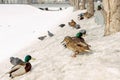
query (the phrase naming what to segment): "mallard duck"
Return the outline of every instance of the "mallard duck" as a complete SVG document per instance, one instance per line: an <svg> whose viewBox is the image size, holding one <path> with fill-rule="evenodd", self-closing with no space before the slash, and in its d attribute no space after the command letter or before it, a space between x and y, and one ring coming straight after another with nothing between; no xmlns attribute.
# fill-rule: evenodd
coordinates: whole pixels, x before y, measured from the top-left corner
<svg viewBox="0 0 120 80"><path fill-rule="evenodd" d="M11 70L8 72L9 73L11 78L17 77L16 76L19 76L24 74L30 71L32 66L31 65L29 61L33 58L30 55L27 55L24 60L25 60L19 63L19 62L18 63L17 62L15 63L16 65L14 67L11 68ZM15 59L13 59L15 62L16 58ZM24 61L25 61L25 62Z"/></svg>
<svg viewBox="0 0 120 80"><path fill-rule="evenodd" d="M84 33L78 32L75 37L72 38L79 38L80 41L85 42L84 38L83 37L82 38L83 34Z"/></svg>
<svg viewBox="0 0 120 80"><path fill-rule="evenodd" d="M72 37L72 39L78 42L80 42L84 43L84 47L88 48L89 50L90 45L88 45L85 41L83 37L83 35L86 35L86 30L79 30L81 31L77 33L75 37Z"/></svg>
<svg viewBox="0 0 120 80"><path fill-rule="evenodd" d="M80 29L80 25L78 24L76 24L75 27L76 29Z"/></svg>
<svg viewBox="0 0 120 80"><path fill-rule="evenodd" d="M78 13L78 17L80 20L84 19L84 15L85 14L81 13L79 15Z"/></svg>
<svg viewBox="0 0 120 80"><path fill-rule="evenodd" d="M79 40L71 38L73 37L67 36L66 36L62 42L65 42L66 48L67 48L73 51L74 53L72 57L76 57L76 55L80 53L87 52L90 50L88 46L85 46L87 45Z"/></svg>
<svg viewBox="0 0 120 80"><path fill-rule="evenodd" d="M75 28L76 27L76 23L72 18L71 22L68 22L68 23L70 26Z"/></svg>

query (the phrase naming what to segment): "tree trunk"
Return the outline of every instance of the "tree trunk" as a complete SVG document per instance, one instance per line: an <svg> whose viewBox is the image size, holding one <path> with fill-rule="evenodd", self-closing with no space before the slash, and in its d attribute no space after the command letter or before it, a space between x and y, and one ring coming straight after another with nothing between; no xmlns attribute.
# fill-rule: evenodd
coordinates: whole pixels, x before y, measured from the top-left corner
<svg viewBox="0 0 120 80"><path fill-rule="evenodd" d="M120 31L120 1L118 0L103 0L104 9L106 13L106 18L105 16L106 20L105 18L106 21L105 26L105 31L104 35L109 35L116 32Z"/></svg>
<svg viewBox="0 0 120 80"><path fill-rule="evenodd" d="M73 7L75 5L74 0L69 0L70 3Z"/></svg>
<svg viewBox="0 0 120 80"><path fill-rule="evenodd" d="M79 10L80 8L79 4L79 0L74 0L75 2L75 10Z"/></svg>
<svg viewBox="0 0 120 80"><path fill-rule="evenodd" d="M87 10L89 17L93 16L94 14L94 0L87 0Z"/></svg>
<svg viewBox="0 0 120 80"><path fill-rule="evenodd" d="M80 10L86 9L85 8L85 4L86 0L81 0L79 4L80 8Z"/></svg>
<svg viewBox="0 0 120 80"><path fill-rule="evenodd" d="M79 0L69 0L70 3L75 9L76 10L80 9L79 2Z"/></svg>
<svg viewBox="0 0 120 80"><path fill-rule="evenodd" d="M4 3L3 2L3 0L0 0L0 4Z"/></svg>

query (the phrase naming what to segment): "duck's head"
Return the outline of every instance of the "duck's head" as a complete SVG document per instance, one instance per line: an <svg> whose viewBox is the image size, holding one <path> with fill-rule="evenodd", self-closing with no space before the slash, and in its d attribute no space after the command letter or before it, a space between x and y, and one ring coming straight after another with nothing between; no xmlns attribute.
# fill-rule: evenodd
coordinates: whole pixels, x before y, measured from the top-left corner
<svg viewBox="0 0 120 80"><path fill-rule="evenodd" d="M25 62L29 62L32 58L30 55L26 55L24 59Z"/></svg>
<svg viewBox="0 0 120 80"><path fill-rule="evenodd" d="M83 35L84 34L80 32L76 34L77 39L78 38L81 38Z"/></svg>

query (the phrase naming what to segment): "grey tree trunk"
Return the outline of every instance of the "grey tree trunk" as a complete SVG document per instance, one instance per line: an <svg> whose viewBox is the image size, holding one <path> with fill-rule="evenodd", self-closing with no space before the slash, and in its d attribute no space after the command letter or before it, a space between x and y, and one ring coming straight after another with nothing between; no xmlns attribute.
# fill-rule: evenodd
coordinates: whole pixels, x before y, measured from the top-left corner
<svg viewBox="0 0 120 80"><path fill-rule="evenodd" d="M75 2L75 10L79 10L80 8L79 4L79 0L74 0Z"/></svg>
<svg viewBox="0 0 120 80"><path fill-rule="evenodd" d="M105 19L105 31L104 35L109 35L117 32L120 31L120 1L118 0L103 0L104 9Z"/></svg>
<svg viewBox="0 0 120 80"><path fill-rule="evenodd" d="M94 14L94 0L87 0L87 10L88 14L87 12L88 16L88 17L92 17Z"/></svg>
<svg viewBox="0 0 120 80"><path fill-rule="evenodd" d="M76 9L74 10L76 10L80 9L79 2L79 0L69 0L71 5Z"/></svg>
<svg viewBox="0 0 120 80"><path fill-rule="evenodd" d="M85 4L86 0L81 0L79 4L80 8L80 10L86 9L85 8Z"/></svg>
<svg viewBox="0 0 120 80"><path fill-rule="evenodd" d="M2 0L0 0L0 4L4 3L4 1Z"/></svg>
<svg viewBox="0 0 120 80"><path fill-rule="evenodd" d="M44 0L38 0L38 2L39 4L44 3Z"/></svg>

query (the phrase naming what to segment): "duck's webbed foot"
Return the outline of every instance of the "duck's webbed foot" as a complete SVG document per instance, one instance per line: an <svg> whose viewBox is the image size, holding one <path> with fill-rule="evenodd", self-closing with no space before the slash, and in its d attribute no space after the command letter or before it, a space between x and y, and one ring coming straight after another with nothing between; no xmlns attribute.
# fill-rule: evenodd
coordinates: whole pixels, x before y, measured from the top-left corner
<svg viewBox="0 0 120 80"><path fill-rule="evenodd" d="M12 80L13 79L13 75L12 77L11 72L9 76Z"/></svg>

